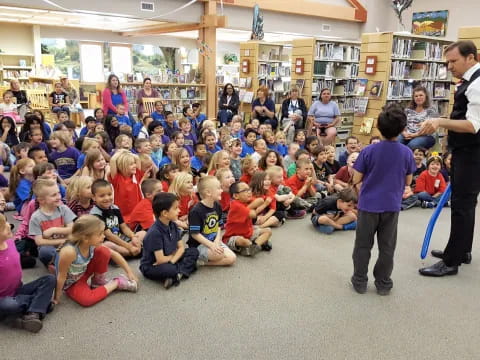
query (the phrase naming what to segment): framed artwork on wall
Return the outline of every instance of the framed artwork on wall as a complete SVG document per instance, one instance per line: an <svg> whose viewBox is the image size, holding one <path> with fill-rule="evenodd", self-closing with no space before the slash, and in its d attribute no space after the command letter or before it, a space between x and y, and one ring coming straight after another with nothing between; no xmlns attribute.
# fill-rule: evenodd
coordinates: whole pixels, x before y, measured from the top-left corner
<svg viewBox="0 0 480 360"><path fill-rule="evenodd" d="M440 10L442 11L419 12L413 13L412 20L412 34L421 35L442 37L446 36L448 14L448 10Z"/></svg>

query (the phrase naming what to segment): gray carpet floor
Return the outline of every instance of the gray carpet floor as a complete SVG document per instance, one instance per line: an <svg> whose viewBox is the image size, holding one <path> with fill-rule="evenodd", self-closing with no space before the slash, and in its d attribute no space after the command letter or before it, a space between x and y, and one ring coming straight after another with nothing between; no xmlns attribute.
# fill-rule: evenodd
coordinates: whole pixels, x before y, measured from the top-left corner
<svg viewBox="0 0 480 360"><path fill-rule="evenodd" d="M419 253L425 230L431 211L417 208L401 213L393 279L394 287L390 296L382 297L376 294L371 275L368 292L363 295L356 294L349 283L352 270L351 256L355 232L339 232L329 236L318 234L307 219L290 221L282 228L274 230L272 253L259 253L255 258L239 258L234 266L229 268L203 268L178 287L165 291L161 285L142 278L138 294L115 292L102 302L90 308L82 308L64 296L62 302L44 322L44 329L38 335L0 325L0 359L340 359L478 359L480 312L480 253L478 240L474 245L472 264L462 266L458 275L445 278L426 278L418 275L418 268L435 262L432 257L420 261ZM438 222L431 247L443 249L449 232L449 209L445 209ZM41 266L24 272L24 280L28 281L46 272ZM129 263L138 272L138 260ZM378 253L374 249L372 263Z"/></svg>

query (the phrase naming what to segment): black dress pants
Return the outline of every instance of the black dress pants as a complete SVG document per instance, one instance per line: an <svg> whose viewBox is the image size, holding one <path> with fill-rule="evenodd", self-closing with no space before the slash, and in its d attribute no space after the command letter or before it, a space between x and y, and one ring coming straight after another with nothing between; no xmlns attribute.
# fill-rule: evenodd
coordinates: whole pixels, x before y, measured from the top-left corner
<svg viewBox="0 0 480 360"><path fill-rule="evenodd" d="M443 260L447 266L457 266L461 265L465 253L471 252L473 239L475 219L475 211L477 203L477 198L480 191L480 146L470 147L454 149L452 153L451 185L452 189L451 202L451 228L449 240L444 252Z"/></svg>

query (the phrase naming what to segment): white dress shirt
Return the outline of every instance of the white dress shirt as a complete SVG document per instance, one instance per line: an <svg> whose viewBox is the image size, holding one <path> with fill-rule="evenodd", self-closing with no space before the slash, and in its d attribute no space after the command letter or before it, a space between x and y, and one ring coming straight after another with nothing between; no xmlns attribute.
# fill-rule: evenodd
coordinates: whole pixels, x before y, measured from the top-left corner
<svg viewBox="0 0 480 360"><path fill-rule="evenodd" d="M469 86L465 94L469 102L467 108L466 119L471 122L476 132L480 131L480 77L477 77ZM480 68L480 64L478 63L464 73L463 78L467 81L469 81L472 75Z"/></svg>

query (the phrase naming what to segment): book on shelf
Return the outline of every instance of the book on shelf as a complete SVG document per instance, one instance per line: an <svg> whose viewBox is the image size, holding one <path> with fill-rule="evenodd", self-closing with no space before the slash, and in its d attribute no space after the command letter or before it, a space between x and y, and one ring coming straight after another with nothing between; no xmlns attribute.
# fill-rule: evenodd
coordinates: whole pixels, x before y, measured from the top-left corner
<svg viewBox="0 0 480 360"><path fill-rule="evenodd" d="M299 94L299 96L302 96L303 90L305 83L305 79L297 79L295 85L298 90ZM313 89L312 90L313 92Z"/></svg>
<svg viewBox="0 0 480 360"><path fill-rule="evenodd" d="M250 91L247 91L244 93L243 100L241 100L245 103L252 103L253 99L253 97L254 93Z"/></svg>
<svg viewBox="0 0 480 360"><path fill-rule="evenodd" d="M239 79L239 87L241 88L245 88L246 86L246 84L247 78L243 78L243 77Z"/></svg>
<svg viewBox="0 0 480 360"><path fill-rule="evenodd" d="M171 111L173 111L172 106L170 103L165 103L164 106L164 110L167 111L173 112Z"/></svg>
<svg viewBox="0 0 480 360"><path fill-rule="evenodd" d="M330 76L333 77L334 75L334 63L316 61L314 63L314 75Z"/></svg>
<svg viewBox="0 0 480 360"><path fill-rule="evenodd" d="M361 124L359 132L360 132L360 134L368 135L371 134L374 122L374 118L366 117L364 117Z"/></svg>
<svg viewBox="0 0 480 360"><path fill-rule="evenodd" d="M355 84L354 95L357 96L364 96L365 94L368 82L368 79L357 79L356 83Z"/></svg>
<svg viewBox="0 0 480 360"><path fill-rule="evenodd" d="M166 99L170 99L171 97L171 95L170 90L166 89L167 90L163 90L162 95L163 98Z"/></svg>
<svg viewBox="0 0 480 360"><path fill-rule="evenodd" d="M246 79L246 83L245 87L247 88L251 88L252 86L252 77L247 77Z"/></svg>
<svg viewBox="0 0 480 360"><path fill-rule="evenodd" d="M394 37L392 47L392 56L396 58L409 58L411 57L412 45L412 41L411 39L407 39L396 37Z"/></svg>
<svg viewBox="0 0 480 360"><path fill-rule="evenodd" d="M369 96L371 97L378 98L381 96L381 92L383 87L383 81L374 81L371 86L369 92Z"/></svg>
<svg viewBox="0 0 480 360"><path fill-rule="evenodd" d="M259 87L263 86L267 86L267 81L264 77L263 79L259 79Z"/></svg>
<svg viewBox="0 0 480 360"><path fill-rule="evenodd" d="M333 94L331 95L338 96L344 96L345 94L345 86L342 84L338 85L335 85L333 89Z"/></svg>
<svg viewBox="0 0 480 360"><path fill-rule="evenodd" d="M195 97L195 93L196 93L194 89L188 89L187 92L187 98L190 99L194 99Z"/></svg>
<svg viewBox="0 0 480 360"><path fill-rule="evenodd" d="M279 91L283 92L284 90L283 83L281 79L277 79L273 81L273 89L275 92Z"/></svg>
<svg viewBox="0 0 480 360"><path fill-rule="evenodd" d="M434 88L433 97L436 98L445 98L449 96L450 90L450 86L448 83L442 82L435 82L434 84Z"/></svg>
<svg viewBox="0 0 480 360"><path fill-rule="evenodd" d="M367 110L368 102L369 98L367 97L357 97L356 99L355 97L355 102L354 111L356 115L361 115L365 114Z"/></svg>
<svg viewBox="0 0 480 360"><path fill-rule="evenodd" d="M185 89L181 89L180 92L180 98L183 99L187 99L187 90Z"/></svg>
<svg viewBox="0 0 480 360"><path fill-rule="evenodd" d="M340 111L340 113L353 113L355 109L355 98L351 97L347 97L349 98L341 98L336 100L338 106Z"/></svg>

